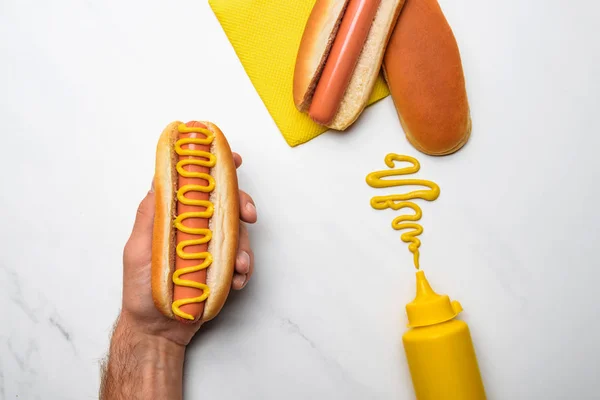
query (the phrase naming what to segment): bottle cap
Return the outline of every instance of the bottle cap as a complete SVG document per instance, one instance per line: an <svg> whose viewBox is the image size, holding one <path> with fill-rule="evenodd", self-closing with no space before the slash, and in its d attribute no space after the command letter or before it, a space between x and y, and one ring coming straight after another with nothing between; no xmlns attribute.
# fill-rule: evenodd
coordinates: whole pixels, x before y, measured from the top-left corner
<svg viewBox="0 0 600 400"><path fill-rule="evenodd" d="M406 309L410 328L427 326L436 324L451 320L457 316L463 309L458 301L451 301L448 295L439 295L432 289L427 280L423 271L416 272L416 297L412 302L406 305Z"/></svg>

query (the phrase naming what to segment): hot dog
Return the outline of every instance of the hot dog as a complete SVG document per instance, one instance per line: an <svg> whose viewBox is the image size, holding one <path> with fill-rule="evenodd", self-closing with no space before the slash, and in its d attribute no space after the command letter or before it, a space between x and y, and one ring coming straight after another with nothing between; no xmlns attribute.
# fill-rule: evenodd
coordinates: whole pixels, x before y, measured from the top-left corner
<svg viewBox="0 0 600 400"><path fill-rule="evenodd" d="M239 209L237 176L231 150L225 137L217 126L209 122L192 121L187 123L173 122L166 127L157 143L155 173L155 193L156 205L153 234L152 259L152 294L155 305L165 316L187 323L211 320L219 313L228 296L232 281L239 234Z"/></svg>
<svg viewBox="0 0 600 400"><path fill-rule="evenodd" d="M318 124L337 130L344 130L356 121L366 105L380 71L386 46L403 4L404 0L317 0L308 19L298 51L294 73L293 97L296 107L302 112L306 112Z"/></svg>
<svg viewBox="0 0 600 400"><path fill-rule="evenodd" d="M429 155L443 155L452 153L458 150L468 141L471 131L471 120L461 59L457 43L452 31L439 5L437 0L406 0L386 51L383 66L384 74L407 139L417 149Z"/></svg>

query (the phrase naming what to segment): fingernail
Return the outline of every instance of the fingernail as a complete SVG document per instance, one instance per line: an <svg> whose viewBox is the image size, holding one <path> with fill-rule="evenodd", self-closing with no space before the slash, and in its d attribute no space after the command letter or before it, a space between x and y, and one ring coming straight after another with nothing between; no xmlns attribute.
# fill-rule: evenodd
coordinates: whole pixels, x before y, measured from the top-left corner
<svg viewBox="0 0 600 400"><path fill-rule="evenodd" d="M238 271L240 272L247 273L249 272L250 262L250 258L248 253L244 251L240 251L240 252L238 256L240 264L241 268L242 266L242 271Z"/></svg>
<svg viewBox="0 0 600 400"><path fill-rule="evenodd" d="M150 192L154 192L154 177L151 184Z"/></svg>
<svg viewBox="0 0 600 400"><path fill-rule="evenodd" d="M246 275L238 275L234 278L236 281L236 286L239 288L243 288L246 282Z"/></svg>
<svg viewBox="0 0 600 400"><path fill-rule="evenodd" d="M246 209L247 211L252 213L256 213L256 209L255 205L250 202L249 201L246 205Z"/></svg>

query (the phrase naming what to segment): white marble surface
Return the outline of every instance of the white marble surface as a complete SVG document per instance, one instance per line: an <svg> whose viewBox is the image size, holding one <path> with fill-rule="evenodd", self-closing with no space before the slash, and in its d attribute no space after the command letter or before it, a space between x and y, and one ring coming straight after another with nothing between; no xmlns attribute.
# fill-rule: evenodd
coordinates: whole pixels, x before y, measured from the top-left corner
<svg viewBox="0 0 600 400"><path fill-rule="evenodd" d="M400 342L405 323L404 306L414 295L410 254L389 225L396 213L372 211L368 199L377 193L364 183L366 173L382 167L386 152L416 155L423 165L420 176L437 181L443 191L438 201L424 205L422 264L435 288L461 301L472 331L489 399L590 399L598 397L600 309L596 291L600 282L598 193L600 133L598 6L597 2L442 0L442 5L460 42L474 121L473 137L465 149L450 158L430 158L419 154L406 143L389 98L371 108L347 134L327 134L294 150L287 147L255 93L205 0L112 2L4 0L0 6L0 118L2 122L0 224L0 399L89 399L97 396L99 368L120 303L122 247L130 231L137 205L151 183L156 138L170 120L209 119L219 124L245 162L240 171L240 186L254 196L261 218L251 230L257 271L247 290L233 296L219 319L207 326L189 348L185 370L186 398L245 399L411 399L413 394Z"/></svg>

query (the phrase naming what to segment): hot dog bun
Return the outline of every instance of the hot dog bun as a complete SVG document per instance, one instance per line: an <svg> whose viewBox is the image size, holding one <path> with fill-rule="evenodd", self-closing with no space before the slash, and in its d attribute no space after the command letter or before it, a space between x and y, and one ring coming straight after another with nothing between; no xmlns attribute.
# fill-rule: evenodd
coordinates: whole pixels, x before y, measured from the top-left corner
<svg viewBox="0 0 600 400"><path fill-rule="evenodd" d="M201 122L215 136L210 146L210 151L216 158L216 163L210 170L210 175L215 179L215 186L209 197L215 208L208 225L213 237L208 243L208 251L212 256L212 262L206 270L206 283L210 290L208 298L204 302L203 312L192 321L181 319L175 315L172 308L174 287L172 276L175 269L176 247L174 220L177 214L177 189L178 174L176 167L178 155L175 151L175 143L178 139L181 122L177 121L170 124L166 127L159 139L156 150L155 179L154 183L156 204L152 248L152 277L151 282L153 299L156 306L165 316L185 322L203 322L213 319L221 310L229 294L233 276L239 233L239 201L237 175L232 153L226 138L217 126L209 122Z"/></svg>
<svg viewBox="0 0 600 400"><path fill-rule="evenodd" d="M389 87L399 118L409 142L418 150L429 155L445 155L457 151L468 141L471 131L471 120L461 59L457 43L452 31L437 1L433 0L406 0L400 16L386 50L383 65L384 75Z"/></svg>
<svg viewBox="0 0 600 400"><path fill-rule="evenodd" d="M308 111L313 97L348 5L350 0L317 0L308 19L298 51L294 74L293 96L296 107L302 112ZM402 7L404 0L381 0L363 47L337 112L331 122L322 124L330 128L338 130L344 130L354 123L366 106L377 78L380 71L385 49L395 23Z"/></svg>

